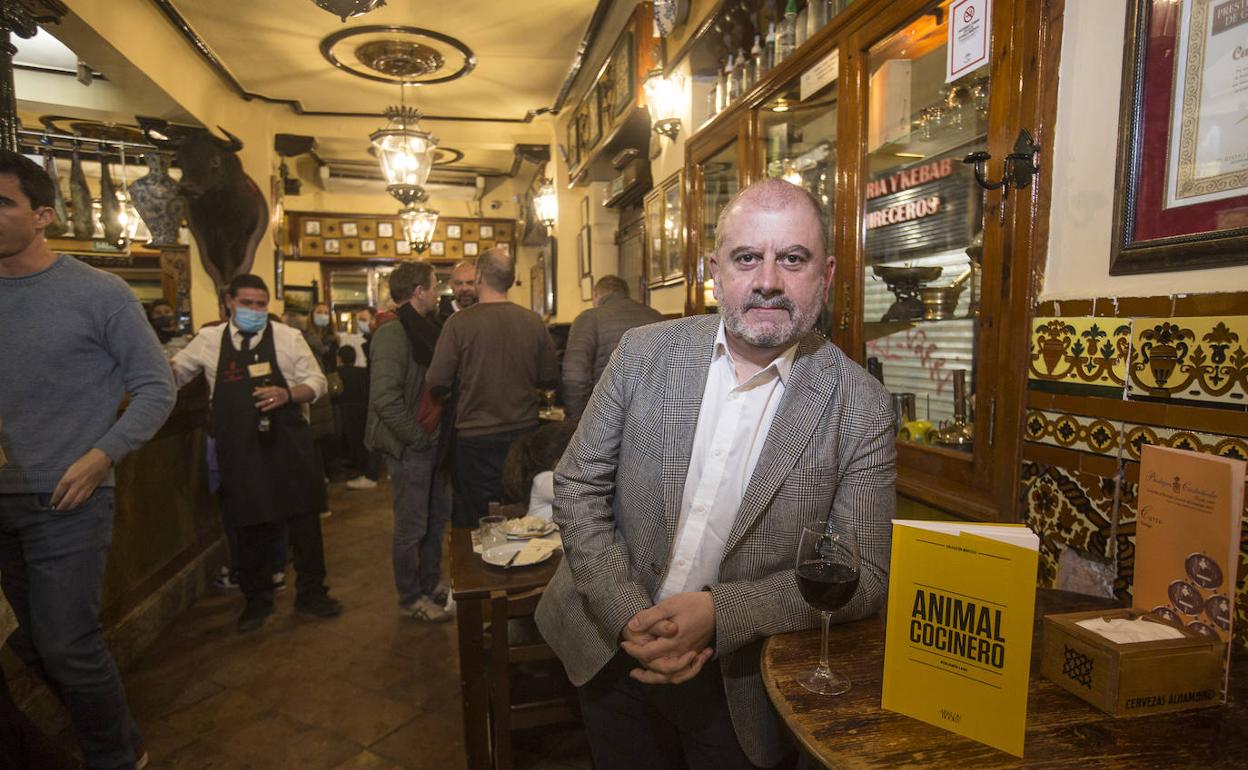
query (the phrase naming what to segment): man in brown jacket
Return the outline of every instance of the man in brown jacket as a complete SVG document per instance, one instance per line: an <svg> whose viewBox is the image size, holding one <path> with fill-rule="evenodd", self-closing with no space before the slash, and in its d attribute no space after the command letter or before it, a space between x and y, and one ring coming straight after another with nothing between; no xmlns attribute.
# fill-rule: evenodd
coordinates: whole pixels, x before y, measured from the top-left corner
<svg viewBox="0 0 1248 770"><path fill-rule="evenodd" d="M628 283L616 275L607 275L598 280L594 288L593 307L580 314L572 324L562 365L564 405L568 419L579 419L595 385L605 369L623 334L630 329L663 320L663 316L652 308L630 299Z"/></svg>
<svg viewBox="0 0 1248 770"><path fill-rule="evenodd" d="M507 292L515 280L515 260L500 249L489 249L478 259L478 302L450 316L442 330L425 381L435 397L456 392L454 460L457 492L464 499L454 508L453 521L456 527L474 526L487 511L489 500L501 500L503 463L513 440L538 428L538 387L555 387L559 376L557 359L550 336L541 318L535 313L507 300Z"/></svg>

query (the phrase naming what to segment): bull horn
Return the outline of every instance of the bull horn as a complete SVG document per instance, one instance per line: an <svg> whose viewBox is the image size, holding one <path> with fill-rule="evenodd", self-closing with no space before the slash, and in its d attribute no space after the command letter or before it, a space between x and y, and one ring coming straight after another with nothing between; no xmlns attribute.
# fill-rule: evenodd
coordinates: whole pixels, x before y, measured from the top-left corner
<svg viewBox="0 0 1248 770"><path fill-rule="evenodd" d="M229 139L228 143L224 143L222 147L231 152L240 152L244 145L243 142L237 137L222 127L218 125L218 129Z"/></svg>

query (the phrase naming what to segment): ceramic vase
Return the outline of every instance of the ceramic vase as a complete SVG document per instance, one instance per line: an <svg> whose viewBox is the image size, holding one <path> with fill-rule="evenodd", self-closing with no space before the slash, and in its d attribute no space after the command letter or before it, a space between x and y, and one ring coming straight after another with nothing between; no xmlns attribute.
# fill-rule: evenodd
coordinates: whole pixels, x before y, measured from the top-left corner
<svg viewBox="0 0 1248 770"><path fill-rule="evenodd" d="M166 154L152 152L144 156L150 172L129 185L128 190L132 203L151 233L149 245L157 246L177 245L179 229L187 214L187 203L178 190L178 183L168 174L170 159Z"/></svg>

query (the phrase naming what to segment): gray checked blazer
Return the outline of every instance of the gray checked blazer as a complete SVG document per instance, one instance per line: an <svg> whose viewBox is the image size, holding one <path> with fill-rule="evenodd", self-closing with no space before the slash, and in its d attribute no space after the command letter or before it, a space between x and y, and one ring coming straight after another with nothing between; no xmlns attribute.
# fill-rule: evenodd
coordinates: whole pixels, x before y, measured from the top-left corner
<svg viewBox="0 0 1248 770"><path fill-rule="evenodd" d="M857 527L862 564L859 589L849 605L833 615L838 622L874 614L884 604L895 493L894 418L886 390L819 334L802 336L785 391L726 543L718 582L710 587L715 609L715 645L734 728L746 755L756 764L769 767L784 758L782 727L766 696L759 665L762 642L769 635L817 626L819 616L801 598L794 575L796 548L803 525L833 516ZM705 314L651 325L627 331L593 393L579 427L555 473L554 521L560 526L566 555L544 594L535 616L543 636L558 654L574 684L585 685L617 652L620 631L633 615L650 606L666 574L678 524L683 490L719 317Z"/></svg>

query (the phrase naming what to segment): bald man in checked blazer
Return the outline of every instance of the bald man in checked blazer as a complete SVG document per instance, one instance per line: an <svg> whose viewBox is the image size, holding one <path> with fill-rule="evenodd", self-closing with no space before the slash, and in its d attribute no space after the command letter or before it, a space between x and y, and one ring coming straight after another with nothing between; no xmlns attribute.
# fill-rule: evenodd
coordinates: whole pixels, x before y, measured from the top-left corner
<svg viewBox="0 0 1248 770"><path fill-rule="evenodd" d="M886 390L838 349L812 330L833 277L834 258L826 253L822 212L808 192L781 180L765 180L740 192L720 215L715 253L710 262L720 314L689 317L627 331L598 385L555 475L555 520L561 528L566 555L537 608L537 623L577 687L596 768L750 768L779 766L793 759L783 727L768 701L759 669L760 648L767 635L815 627L820 620L798 592L793 569L802 526L827 520L856 529L862 562L858 591L833 621L858 620L884 606L895 490L894 416Z"/></svg>

